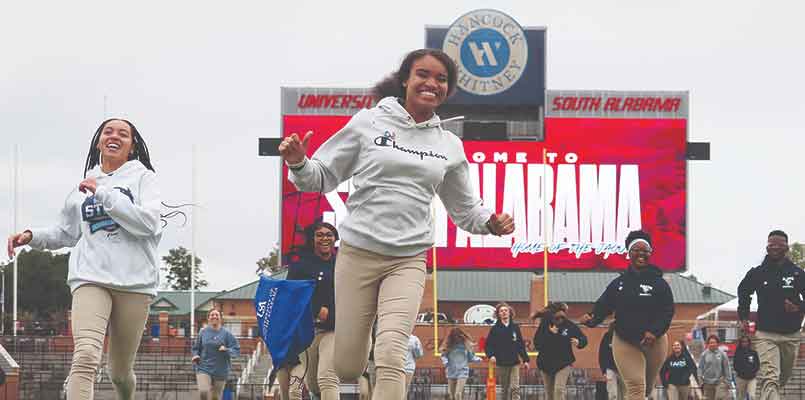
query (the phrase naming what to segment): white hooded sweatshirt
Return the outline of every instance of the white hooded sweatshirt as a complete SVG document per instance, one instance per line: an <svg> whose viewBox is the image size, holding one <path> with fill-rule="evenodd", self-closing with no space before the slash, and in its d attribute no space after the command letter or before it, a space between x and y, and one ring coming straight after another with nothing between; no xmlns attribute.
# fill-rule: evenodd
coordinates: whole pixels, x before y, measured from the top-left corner
<svg viewBox="0 0 805 400"><path fill-rule="evenodd" d="M162 234L161 201L156 181L156 175L137 160L127 162L110 174L103 173L98 165L86 175L97 180L96 194L79 192L77 187L68 195L58 225L46 228L32 229L31 247L43 249L56 249L73 246L69 259L69 269L67 283L72 291L85 284L94 284L112 289L147 294L154 297L159 280L158 273L159 259L157 249Z"/></svg>
<svg viewBox="0 0 805 400"><path fill-rule="evenodd" d="M428 249L433 243L432 199L438 194L455 224L466 231L476 234L488 234L487 221L493 212L482 206L482 202L470 184L469 166L460 138L442 128L437 114L427 121L417 124L395 97L385 97L374 108L360 111L338 132L326 141L300 169L290 171L289 179L301 191L326 193L332 191L343 181L352 178L354 189L346 203L348 215L339 227L340 238L350 245L387 256L414 256Z"/></svg>

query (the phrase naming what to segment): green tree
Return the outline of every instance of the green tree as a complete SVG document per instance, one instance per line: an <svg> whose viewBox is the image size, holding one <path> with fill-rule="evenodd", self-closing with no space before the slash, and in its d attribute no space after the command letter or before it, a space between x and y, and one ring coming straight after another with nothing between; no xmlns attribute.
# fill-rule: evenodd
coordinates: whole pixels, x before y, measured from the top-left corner
<svg viewBox="0 0 805 400"><path fill-rule="evenodd" d="M801 268L805 269L805 245L798 242L794 242L790 247L789 256L792 262L796 264Z"/></svg>
<svg viewBox="0 0 805 400"><path fill-rule="evenodd" d="M181 246L174 249L170 249L168 255L161 258L166 265L161 269L166 272L166 279L170 288L174 290L189 290L191 283L190 273L192 261L190 252L185 248ZM195 289L197 289L208 286L208 282L202 278L202 272L201 268L202 260L196 256L195 259Z"/></svg>
<svg viewBox="0 0 805 400"><path fill-rule="evenodd" d="M29 250L18 253L18 319L23 320L25 315L34 320L48 320L53 314L62 313L69 309L71 305L71 296L69 288L66 284L69 254L60 254L38 250ZM13 262L0 265L5 282L4 300L5 308L3 312L7 333L11 328L14 292L13 277Z"/></svg>
<svg viewBox="0 0 805 400"><path fill-rule="evenodd" d="M275 244L267 257L263 257L259 259L256 263L258 267L256 271L257 274L266 273L272 274L277 272L281 269L278 258L279 253L279 249L278 244Z"/></svg>

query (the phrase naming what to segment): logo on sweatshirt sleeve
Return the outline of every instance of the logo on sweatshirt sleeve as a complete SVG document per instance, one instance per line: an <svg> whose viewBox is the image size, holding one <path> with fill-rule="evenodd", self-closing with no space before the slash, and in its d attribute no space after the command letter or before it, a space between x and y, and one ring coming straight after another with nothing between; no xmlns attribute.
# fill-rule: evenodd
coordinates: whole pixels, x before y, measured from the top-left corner
<svg viewBox="0 0 805 400"><path fill-rule="evenodd" d="M101 202L97 200L96 196L92 195L85 199L81 206L81 210L82 220L89 224L90 232L92 234L102 230L108 232L114 232L118 230L119 226L106 212ZM114 189L119 191L127 197L133 204L134 200L131 189L120 187L114 187Z"/></svg>

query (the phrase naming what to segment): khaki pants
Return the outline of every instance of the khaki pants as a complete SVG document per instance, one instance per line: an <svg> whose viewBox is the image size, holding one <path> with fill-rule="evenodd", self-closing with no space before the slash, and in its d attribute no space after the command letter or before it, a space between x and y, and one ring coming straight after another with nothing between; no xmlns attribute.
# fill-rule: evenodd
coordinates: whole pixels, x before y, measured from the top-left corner
<svg viewBox="0 0 805 400"><path fill-rule="evenodd" d="M652 389L668 351L668 340L666 334L659 337L652 346L637 346L622 340L616 332L613 336L612 347L615 362L626 388L626 400L644 400L647 395L647 388Z"/></svg>
<svg viewBox="0 0 805 400"><path fill-rule="evenodd" d="M372 385L370 379L362 375L358 380L359 392L359 400L371 400L372 392Z"/></svg>
<svg viewBox="0 0 805 400"><path fill-rule="evenodd" d="M142 336L152 299L147 295L108 289L93 285L82 285L73 292L72 305L72 330L74 345L74 351L66 391L68 400L90 400L94 398L94 382L101 363L105 337L108 329L109 338L108 347L108 361L110 377L119 400L133 400L137 381L133 369L136 355Z"/></svg>
<svg viewBox="0 0 805 400"><path fill-rule="evenodd" d="M668 400L687 400L690 392L690 386L686 385L677 385L669 384L667 390Z"/></svg>
<svg viewBox="0 0 805 400"><path fill-rule="evenodd" d="M606 378L607 386L608 400L624 400L625 391L625 386L619 374L615 371L611 369L606 369Z"/></svg>
<svg viewBox="0 0 805 400"><path fill-rule="evenodd" d="M366 374L362 374L358 379L359 393L359 400L371 400L372 394L373 389L375 385L375 368L373 360L369 360L366 371Z"/></svg>
<svg viewBox="0 0 805 400"><path fill-rule="evenodd" d="M760 387L760 400L770 399L775 400L780 399L780 392L790 378L798 353L799 348L800 332L789 334L781 334L762 331L758 330L752 343L760 358L760 368L757 377Z"/></svg>
<svg viewBox="0 0 805 400"><path fill-rule="evenodd" d="M306 373L306 366L307 360L304 352L299 357L301 363L294 366L281 368L277 373L277 379L280 390L280 400L302 400L302 389L304 377Z"/></svg>
<svg viewBox="0 0 805 400"><path fill-rule="evenodd" d="M711 384L703 383L702 388L704 400L724 400L729 398L729 389L726 382L723 381L716 384Z"/></svg>
<svg viewBox="0 0 805 400"><path fill-rule="evenodd" d="M520 400L520 389L519 385L520 377L520 364L513 366L496 366L497 382L501 387L503 394L501 400Z"/></svg>
<svg viewBox="0 0 805 400"><path fill-rule="evenodd" d="M308 364L308 368L306 376L306 384L309 391L320 395L320 400L338 400L340 383L334 367L334 332L330 331L319 331L314 338L313 342L306 351Z"/></svg>
<svg viewBox="0 0 805 400"><path fill-rule="evenodd" d="M736 376L736 395L737 400L746 400L747 395L749 400L754 400L756 397L756 386L757 380L753 378L753 379L746 380Z"/></svg>
<svg viewBox="0 0 805 400"><path fill-rule="evenodd" d="M568 366L558 371L554 374L550 374L540 371L542 376L545 388L546 398L548 400L564 400L566 397L566 386L568 377L571 371L571 367Z"/></svg>
<svg viewBox="0 0 805 400"><path fill-rule="evenodd" d="M464 389L467 379L468 378L461 378L459 379L448 379L448 400L462 400Z"/></svg>
<svg viewBox="0 0 805 400"><path fill-rule="evenodd" d="M225 380L220 379L216 379L205 373L197 373L196 376L198 388L201 400L220 400L222 397L226 382Z"/></svg>
<svg viewBox="0 0 805 400"><path fill-rule="evenodd" d="M372 325L377 316L377 331L374 355L376 379L376 385L373 391L373 399L402 399L406 392L404 365L409 339L424 291L425 269L426 258L425 253L411 257L390 257L353 247L342 241L335 268L335 286L336 318L335 347L336 372L342 380L355 380L364 372L368 358Z"/></svg>

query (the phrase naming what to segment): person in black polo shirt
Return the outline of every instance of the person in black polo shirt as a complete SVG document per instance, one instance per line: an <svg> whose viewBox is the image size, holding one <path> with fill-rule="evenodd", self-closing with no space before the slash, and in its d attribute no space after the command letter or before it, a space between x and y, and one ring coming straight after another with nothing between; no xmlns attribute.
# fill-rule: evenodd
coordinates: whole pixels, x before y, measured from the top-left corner
<svg viewBox="0 0 805 400"><path fill-rule="evenodd" d="M789 249L787 234L780 230L773 230L767 237L766 255L761 265L749 270L738 287L739 306L738 312L744 331L748 332L749 311L752 295L757 294L758 311L756 325L755 348L760 358L760 369L757 377L760 385L761 399L780 399L780 392L790 378L798 353L804 308L802 299L805 294L805 280L803 280L803 270L786 257Z"/></svg>
<svg viewBox="0 0 805 400"><path fill-rule="evenodd" d="M697 366L682 340L675 340L672 345L672 352L665 361L660 372L660 377L663 385L667 390L668 400L687 400L689 396L690 376L693 375L698 382L697 371Z"/></svg>

